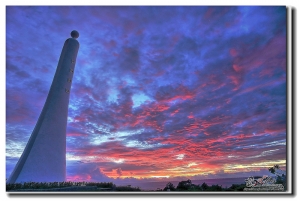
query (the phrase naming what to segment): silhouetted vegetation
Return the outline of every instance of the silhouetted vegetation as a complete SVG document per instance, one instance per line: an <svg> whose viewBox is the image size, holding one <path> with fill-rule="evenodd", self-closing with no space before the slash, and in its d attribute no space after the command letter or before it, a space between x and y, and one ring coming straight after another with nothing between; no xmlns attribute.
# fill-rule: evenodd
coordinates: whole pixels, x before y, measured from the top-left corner
<svg viewBox="0 0 300 201"><path fill-rule="evenodd" d="M179 191L187 191L192 188L193 185L194 187L194 184L192 184L191 180L186 180L188 181L182 181L178 183L176 190Z"/></svg>
<svg viewBox="0 0 300 201"><path fill-rule="evenodd" d="M206 191L209 187L205 182L201 185L201 190Z"/></svg>
<svg viewBox="0 0 300 201"><path fill-rule="evenodd" d="M28 190L47 190L54 189L58 191L64 190L71 191L71 190L78 191L85 191L104 190L102 189L111 190L115 190L116 186L111 182L23 182L25 183L6 184L6 191L14 191L23 190L21 191Z"/></svg>
<svg viewBox="0 0 300 201"><path fill-rule="evenodd" d="M225 191L228 189L226 188L222 188L222 186L216 185L208 186L205 182L200 185L193 184L191 180L187 179L189 180L179 182L176 188L175 188L173 184L169 182L163 190L164 191Z"/></svg>
<svg viewBox="0 0 300 201"><path fill-rule="evenodd" d="M176 188L175 188L173 184L169 182L163 190L164 191L243 191L246 187L246 183L240 184L233 184L228 188L223 188L217 184L218 185L214 185L210 186L206 183L205 182L200 185L193 184L191 180L187 179L189 180L179 182ZM274 165L274 166L268 169L273 175L274 173L276 177L276 181L275 184L281 184L283 185L285 190L286 190L286 176L285 171L281 170L279 166L280 165ZM272 180L272 178L263 176L262 179L259 175L259 180L260 178L263 182L267 179Z"/></svg>
<svg viewBox="0 0 300 201"><path fill-rule="evenodd" d="M164 191L168 191L169 188L169 191L175 191L176 189L174 185L172 183L168 182L166 186L163 190Z"/></svg>
<svg viewBox="0 0 300 201"><path fill-rule="evenodd" d="M25 190L32 191L143 191L138 187L132 187L131 185L123 186L117 186L111 182L26 182L24 183L6 184L6 191L27 191ZM197 184L193 184L189 178L188 180L179 182L176 188L171 182L168 182L163 189L157 188L156 192L157 191L242 191L246 188L246 184L233 184L228 188L224 188L218 184L209 186L207 183ZM281 170L278 165L274 165L274 166L268 169L271 173L276 175L276 184L282 184L286 190L286 176L285 171ZM259 179L266 178L264 177Z"/></svg>
<svg viewBox="0 0 300 201"><path fill-rule="evenodd" d="M176 188L175 188L173 184L169 182L163 190L164 191L243 191L243 189L247 186L244 184L233 184L231 187L227 188L222 188L222 184L221 186L217 184L218 185L214 185L210 186L206 183L205 182L200 185L193 184L191 180L186 180L188 181L183 181L179 182Z"/></svg>
<svg viewBox="0 0 300 201"><path fill-rule="evenodd" d="M281 170L279 166L280 165L274 165L274 166L268 169L270 173L271 172L273 174L275 174L276 181L275 184L281 184L283 185L285 190L286 190L286 175L285 171Z"/></svg>
<svg viewBox="0 0 300 201"><path fill-rule="evenodd" d="M186 180L188 181L183 181L179 182L179 183L176 189L178 191L224 191L227 189L223 189L222 186L216 185L209 186L209 185L205 183L205 182L200 185L193 184L191 180Z"/></svg>
<svg viewBox="0 0 300 201"><path fill-rule="evenodd" d="M94 182L90 182L86 183L86 186L97 186L99 188L114 188L115 187L113 183L111 182L100 182L102 183Z"/></svg>
<svg viewBox="0 0 300 201"><path fill-rule="evenodd" d="M138 187L132 187L131 185L123 186L117 186L111 182L26 182L24 183L6 184L6 191L140 191L142 190Z"/></svg>
<svg viewBox="0 0 300 201"><path fill-rule="evenodd" d="M117 191L141 191L139 187L132 187L129 185L127 186L116 186L114 190Z"/></svg>
<svg viewBox="0 0 300 201"><path fill-rule="evenodd" d="M243 191L246 186L245 184L231 184L233 185L225 190L227 191Z"/></svg>

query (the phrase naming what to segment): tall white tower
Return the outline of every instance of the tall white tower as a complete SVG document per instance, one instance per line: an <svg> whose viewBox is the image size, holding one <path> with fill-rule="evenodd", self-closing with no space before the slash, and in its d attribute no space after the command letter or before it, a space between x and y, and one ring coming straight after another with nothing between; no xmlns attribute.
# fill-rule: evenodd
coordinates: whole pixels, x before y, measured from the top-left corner
<svg viewBox="0 0 300 201"><path fill-rule="evenodd" d="M35 182L44 182L65 181L66 177L66 129L68 113L68 108L70 91L77 55L79 48L79 42L75 39L79 37L79 33L75 30L71 32L72 38L67 39L64 44L60 57L54 78L45 103L36 125L26 146L20 158L8 180L7 183L19 183L32 181Z"/></svg>

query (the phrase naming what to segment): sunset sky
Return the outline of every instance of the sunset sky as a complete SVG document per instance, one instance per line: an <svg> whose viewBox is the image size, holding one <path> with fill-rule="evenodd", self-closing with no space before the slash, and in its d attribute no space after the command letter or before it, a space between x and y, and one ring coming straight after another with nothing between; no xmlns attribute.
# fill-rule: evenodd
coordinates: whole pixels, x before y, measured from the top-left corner
<svg viewBox="0 0 300 201"><path fill-rule="evenodd" d="M284 168L286 161L286 7L203 7L199 6L157 7L81 7L27 7L7 6L6 11L6 177L9 176L22 153L40 114L52 82L64 41L70 37L70 32L75 29L79 32L80 49L77 58L70 97L67 131L67 181L111 181L123 179L140 181L160 179L205 178L249 176L254 173L258 175L265 173L268 168L277 163Z"/></svg>

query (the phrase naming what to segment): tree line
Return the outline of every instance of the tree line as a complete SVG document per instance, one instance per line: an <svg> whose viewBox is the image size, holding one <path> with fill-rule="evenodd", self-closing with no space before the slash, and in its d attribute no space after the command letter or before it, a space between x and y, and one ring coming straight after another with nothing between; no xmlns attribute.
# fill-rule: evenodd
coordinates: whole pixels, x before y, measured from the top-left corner
<svg viewBox="0 0 300 201"><path fill-rule="evenodd" d="M210 186L204 182L204 183L197 185L192 183L192 181L188 179L187 181L182 181L178 183L177 187L176 187L170 182L168 182L164 188L165 189L157 189L157 191L243 191L243 189L247 186L244 184L232 184L232 186L228 188L223 188L222 185L212 185Z"/></svg>
<svg viewBox="0 0 300 201"><path fill-rule="evenodd" d="M95 187L92 191L96 190L97 191L101 190L116 191L141 191L140 187L131 187L131 185L123 186L117 186L111 182L74 182L69 181L65 182L26 182L22 183L6 184L6 191L18 190L35 189L45 190L50 189L57 189L62 190L67 188L65 187L74 187L73 191L79 191L84 189L79 187ZM189 178L188 180L179 182L176 188L171 182L168 182L163 189L158 188L156 191L243 191L247 184L232 184L228 189L227 187L223 188L222 185L212 185L210 186L204 182L200 185L193 184ZM286 190L286 172L280 169L279 165L275 165L267 170L275 175L276 184L282 184ZM91 190L91 188L86 188L87 190Z"/></svg>

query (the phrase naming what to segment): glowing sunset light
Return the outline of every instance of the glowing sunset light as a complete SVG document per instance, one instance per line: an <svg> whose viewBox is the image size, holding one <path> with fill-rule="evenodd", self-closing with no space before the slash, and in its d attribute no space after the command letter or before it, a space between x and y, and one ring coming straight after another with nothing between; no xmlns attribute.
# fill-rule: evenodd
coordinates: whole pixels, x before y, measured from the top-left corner
<svg viewBox="0 0 300 201"><path fill-rule="evenodd" d="M153 178L169 178L171 176L150 176Z"/></svg>
<svg viewBox="0 0 300 201"><path fill-rule="evenodd" d="M117 159L112 159L112 161L118 164L123 163L124 163L125 160L123 159L119 159L115 160Z"/></svg>
<svg viewBox="0 0 300 201"><path fill-rule="evenodd" d="M178 154L180 155L175 155L177 156L176 159L182 160L183 159L185 155L183 154Z"/></svg>
<svg viewBox="0 0 300 201"><path fill-rule="evenodd" d="M190 163L187 165L188 167L195 166L198 164L191 162L193 163Z"/></svg>

